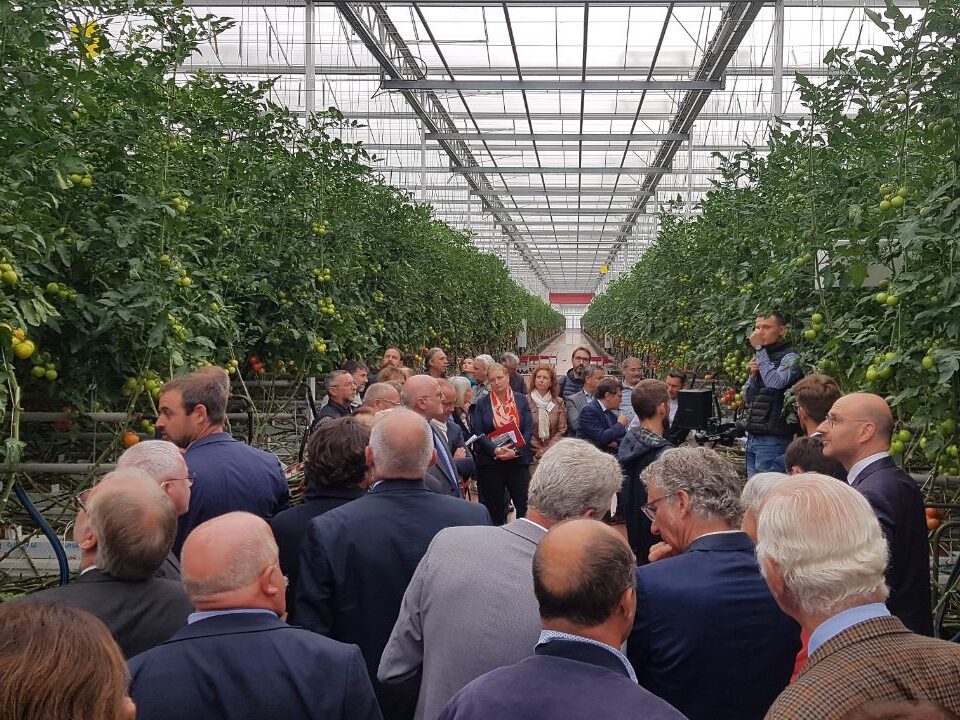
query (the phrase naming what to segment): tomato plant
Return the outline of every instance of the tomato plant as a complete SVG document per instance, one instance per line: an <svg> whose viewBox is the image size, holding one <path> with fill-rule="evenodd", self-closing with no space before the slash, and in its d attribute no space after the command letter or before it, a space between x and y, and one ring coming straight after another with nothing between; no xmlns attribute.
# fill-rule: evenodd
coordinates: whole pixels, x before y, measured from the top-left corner
<svg viewBox="0 0 960 720"><path fill-rule="evenodd" d="M0 318L9 328L0 330L0 414L20 405L27 409L138 407L149 412L163 380L184 369L216 362L235 376L280 371L305 375L325 372L348 358L377 358L387 344L418 354L426 345L443 344L453 356L505 347L526 319L533 341L563 327L562 317L511 279L502 260L479 252L466 235L436 220L429 207L412 203L404 191L385 184L370 168L365 149L337 138L340 128L356 125L333 107L305 121L269 99L270 81L254 86L213 74L181 75L176 70L202 44L230 25L230 20L198 16L173 4L99 0L80 6L60 0L0 5L0 165ZM42 373L30 367L33 353L43 353ZM253 352L259 359L256 367L239 363ZM24 328L30 338L14 338L13 328Z"/></svg>
<svg viewBox="0 0 960 720"><path fill-rule="evenodd" d="M589 333L614 337L621 352L644 353L649 359L706 372L721 369L737 385L745 380L745 339L756 315L778 308L788 316L792 341L802 354L806 371L831 373L846 391L865 390L886 396L906 434L896 447L910 466L960 474L960 467L948 448L956 446L956 419L960 396L960 272L958 252L960 225L960 62L953 41L960 33L956 2L931 0L917 19L908 18L890 2L883 15L865 11L892 38L889 47L858 52L844 47L830 50L824 59L835 73L817 84L801 76L796 79L808 116L791 126L781 125L772 130L768 155L749 146L727 158L717 155L721 177L701 203L701 216L686 219L678 203L664 207L659 237L634 268L594 300L581 322Z"/></svg>

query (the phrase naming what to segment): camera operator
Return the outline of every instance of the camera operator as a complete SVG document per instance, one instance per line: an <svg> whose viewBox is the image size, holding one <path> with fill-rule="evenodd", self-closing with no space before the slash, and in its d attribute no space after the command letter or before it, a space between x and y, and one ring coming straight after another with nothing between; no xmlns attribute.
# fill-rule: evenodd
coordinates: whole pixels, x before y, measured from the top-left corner
<svg viewBox="0 0 960 720"><path fill-rule="evenodd" d="M748 434L746 449L747 478L758 472L766 471L785 451L798 429L788 424L783 415L785 391L801 377L798 354L785 339L787 328L782 314L776 311L756 318L754 330L749 339L749 344L757 351L750 363L750 376L744 387L744 395L747 405L745 428Z"/></svg>

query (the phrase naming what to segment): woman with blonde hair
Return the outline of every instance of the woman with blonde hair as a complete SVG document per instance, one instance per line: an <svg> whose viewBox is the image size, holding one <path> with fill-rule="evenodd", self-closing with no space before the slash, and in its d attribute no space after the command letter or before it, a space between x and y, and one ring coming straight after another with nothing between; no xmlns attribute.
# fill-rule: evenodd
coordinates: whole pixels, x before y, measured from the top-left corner
<svg viewBox="0 0 960 720"><path fill-rule="evenodd" d="M27 600L0 604L0 704L0 720L134 720L135 707L127 692L127 674L123 655L107 627L97 618L87 612L60 604L31 602Z"/></svg>
<svg viewBox="0 0 960 720"><path fill-rule="evenodd" d="M528 393L533 419L534 429L531 440L533 455L532 470L546 451L566 435L568 425L565 405L559 394L559 385L554 366L542 364L535 368L530 377Z"/></svg>
<svg viewBox="0 0 960 720"><path fill-rule="evenodd" d="M473 447L476 459L478 486L483 503L487 508L495 525L505 524L507 514L504 493L506 488L515 506L517 519L525 516L527 507L527 492L529 481L529 466L532 462L531 441L533 421L529 405L525 396L512 390L504 366L492 362L486 369L491 392L481 397L470 410L470 426L473 433L479 436ZM516 443L497 444L488 436L515 426L520 432Z"/></svg>

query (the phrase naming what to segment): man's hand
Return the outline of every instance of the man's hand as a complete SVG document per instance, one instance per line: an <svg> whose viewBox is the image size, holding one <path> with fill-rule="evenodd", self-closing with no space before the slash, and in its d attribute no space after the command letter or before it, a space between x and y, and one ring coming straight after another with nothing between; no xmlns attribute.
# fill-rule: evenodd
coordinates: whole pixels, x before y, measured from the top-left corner
<svg viewBox="0 0 960 720"><path fill-rule="evenodd" d="M755 375L759 373L758 363L756 357L750 359L749 368L751 374Z"/></svg>
<svg viewBox="0 0 960 720"><path fill-rule="evenodd" d="M616 441L612 441L606 445L609 447L616 449L619 447L619 443Z"/></svg>
<svg viewBox="0 0 960 720"><path fill-rule="evenodd" d="M760 331L754 330L752 334L750 335L749 340L750 345L755 348L758 346L763 345L761 336Z"/></svg>
<svg viewBox="0 0 960 720"><path fill-rule="evenodd" d="M679 554L671 545L662 541L653 545L650 550L648 556L648 561L652 563L666 558L675 556Z"/></svg>
<svg viewBox="0 0 960 720"><path fill-rule="evenodd" d="M460 447L454 452L453 456L455 460L463 459L467 456L465 448Z"/></svg>
<svg viewBox="0 0 960 720"><path fill-rule="evenodd" d="M629 423L629 419L626 416L622 415L621 414L618 418L617 422L626 428Z"/></svg>

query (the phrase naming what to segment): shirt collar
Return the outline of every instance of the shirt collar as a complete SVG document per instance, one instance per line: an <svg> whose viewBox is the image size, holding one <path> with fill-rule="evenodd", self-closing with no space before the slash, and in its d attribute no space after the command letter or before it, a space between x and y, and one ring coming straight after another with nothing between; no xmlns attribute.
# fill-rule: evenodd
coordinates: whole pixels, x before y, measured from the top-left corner
<svg viewBox="0 0 960 720"><path fill-rule="evenodd" d="M849 469L847 478L848 484L852 484L866 467L876 461L889 456L888 452L884 451L866 457L857 462Z"/></svg>
<svg viewBox="0 0 960 720"><path fill-rule="evenodd" d="M537 523L525 517L521 518L519 518L519 519L528 523L547 532L548 529Z"/></svg>
<svg viewBox="0 0 960 720"><path fill-rule="evenodd" d="M195 612L189 615L187 619L188 625L203 620L221 615L242 614L269 614L276 617L276 613L267 609L253 608L231 609L204 611Z"/></svg>
<svg viewBox="0 0 960 720"><path fill-rule="evenodd" d="M623 654L620 650L604 643L588 638L561 632L543 629L541 632L537 645L538 646L548 643L555 640L563 640L573 642L577 642L597 646L605 649L616 656L623 664L629 676L634 683L638 682L636 674L628 659Z"/></svg>
<svg viewBox="0 0 960 720"><path fill-rule="evenodd" d="M90 571L95 570L97 569L97 565L93 564L81 570L79 574L81 576Z"/></svg>
<svg viewBox="0 0 960 720"><path fill-rule="evenodd" d="M888 616L890 612L883 603L871 603L846 610L828 619L814 630L809 639L807 656L811 657L822 645L848 628L871 619Z"/></svg>

